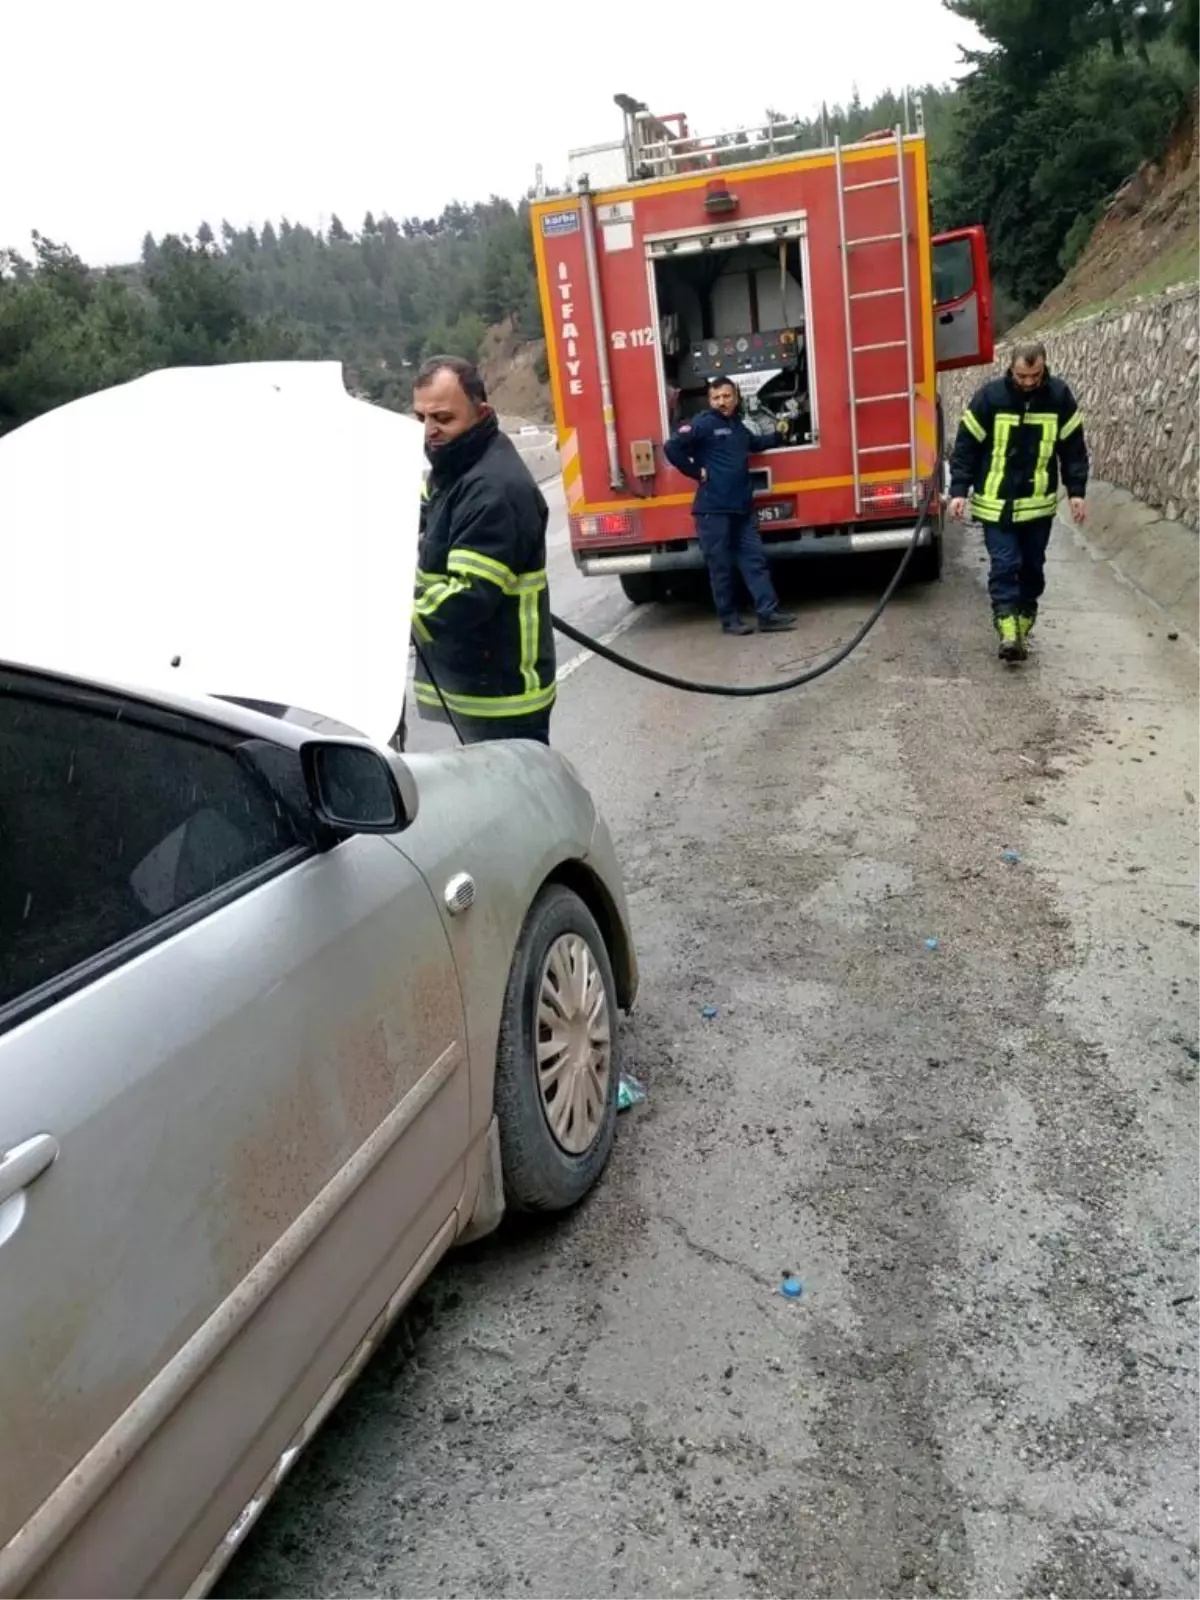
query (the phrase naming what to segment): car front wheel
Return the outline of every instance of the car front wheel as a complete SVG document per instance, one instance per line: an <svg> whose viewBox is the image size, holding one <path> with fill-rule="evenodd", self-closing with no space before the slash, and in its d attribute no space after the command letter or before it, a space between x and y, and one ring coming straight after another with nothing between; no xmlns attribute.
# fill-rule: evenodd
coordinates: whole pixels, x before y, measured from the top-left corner
<svg viewBox="0 0 1200 1600"><path fill-rule="evenodd" d="M615 1135L619 1065L616 992L609 955L594 919L580 897L561 885L551 885L538 896L523 927L508 979L499 1042L495 1095L506 1202L516 1210L546 1212L564 1210L576 1204L594 1184L609 1158Z"/></svg>

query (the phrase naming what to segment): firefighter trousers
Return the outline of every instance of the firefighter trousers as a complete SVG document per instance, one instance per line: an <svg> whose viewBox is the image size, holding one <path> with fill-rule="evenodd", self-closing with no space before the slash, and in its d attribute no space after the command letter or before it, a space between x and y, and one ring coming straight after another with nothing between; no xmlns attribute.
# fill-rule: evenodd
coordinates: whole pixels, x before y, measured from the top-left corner
<svg viewBox="0 0 1200 1600"><path fill-rule="evenodd" d="M1017 615L1036 616L1039 602L1045 588L1045 561L1054 518L1050 517L1019 524L1004 521L994 524L984 523L985 541L990 559L989 594L995 616Z"/></svg>
<svg viewBox="0 0 1200 1600"><path fill-rule="evenodd" d="M697 539L708 568L717 615L723 624L736 620L738 614L736 576L740 574L759 619L766 618L778 609L779 602L771 580L755 514L750 513L704 513L695 515Z"/></svg>

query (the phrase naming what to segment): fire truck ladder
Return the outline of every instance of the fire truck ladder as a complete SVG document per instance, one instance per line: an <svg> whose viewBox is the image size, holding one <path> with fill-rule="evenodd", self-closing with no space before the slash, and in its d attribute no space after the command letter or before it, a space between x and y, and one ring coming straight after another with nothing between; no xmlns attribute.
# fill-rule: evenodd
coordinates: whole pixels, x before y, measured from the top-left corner
<svg viewBox="0 0 1200 1600"><path fill-rule="evenodd" d="M863 500L862 480L872 457L908 450L910 466L910 493L914 505L917 489L916 436L908 206L902 127L897 125L887 148L895 153L895 175L862 182L846 183L841 138L834 140L849 385L851 446L855 515L861 514ZM846 194L894 187L898 195L898 231L849 238L846 227ZM868 352L905 349L907 391L859 393L856 379L856 359ZM908 439L859 448L859 412L861 407L907 400ZM903 297L904 336L873 342L861 342L856 335L856 308L868 301L898 297ZM888 260L895 259L899 281L884 288L855 289L856 280L861 282L861 251L865 246L889 245Z"/></svg>

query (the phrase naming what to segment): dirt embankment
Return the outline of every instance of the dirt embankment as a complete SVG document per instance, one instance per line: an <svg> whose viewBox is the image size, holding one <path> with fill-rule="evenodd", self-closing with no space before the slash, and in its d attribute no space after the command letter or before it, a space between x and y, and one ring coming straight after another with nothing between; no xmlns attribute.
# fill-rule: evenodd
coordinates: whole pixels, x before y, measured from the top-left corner
<svg viewBox="0 0 1200 1600"><path fill-rule="evenodd" d="M507 320L488 329L480 351L480 368L488 389L490 401L501 414L528 422L549 422L553 416L548 385L538 374L544 370L545 344L544 339L529 340Z"/></svg>
<svg viewBox="0 0 1200 1600"><path fill-rule="evenodd" d="M1027 323L1031 327L1061 321L1077 311L1156 292L1196 278L1197 249L1200 238L1200 151L1198 147L1198 94L1194 95L1179 118L1161 160L1147 162L1118 189L1077 263Z"/></svg>

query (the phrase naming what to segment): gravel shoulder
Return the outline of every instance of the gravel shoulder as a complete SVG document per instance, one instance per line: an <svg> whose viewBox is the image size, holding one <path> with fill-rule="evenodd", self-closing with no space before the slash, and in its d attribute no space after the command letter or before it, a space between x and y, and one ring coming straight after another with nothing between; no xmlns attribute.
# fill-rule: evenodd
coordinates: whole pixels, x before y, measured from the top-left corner
<svg viewBox="0 0 1200 1600"><path fill-rule="evenodd" d="M977 533L954 532L943 585L903 591L861 653L808 691L779 700L717 701L672 695L591 661L563 684L554 737L596 790L624 860L643 962L643 1000L627 1031L628 1066L648 1086L649 1104L624 1116L613 1165L593 1199L557 1226L511 1229L447 1262L310 1450L221 1584L221 1595L854 1596L1188 1596L1197 1594L1197 662L1194 648L1059 530L1035 661L1011 671L994 660ZM632 655L702 678L781 677L848 634L868 604L876 573L802 597L795 636L723 640L700 607L653 608L621 641ZM778 1294L785 1271L804 1281L799 1301Z"/></svg>

